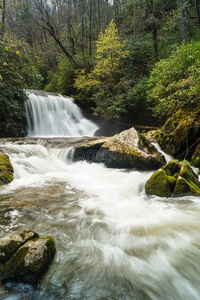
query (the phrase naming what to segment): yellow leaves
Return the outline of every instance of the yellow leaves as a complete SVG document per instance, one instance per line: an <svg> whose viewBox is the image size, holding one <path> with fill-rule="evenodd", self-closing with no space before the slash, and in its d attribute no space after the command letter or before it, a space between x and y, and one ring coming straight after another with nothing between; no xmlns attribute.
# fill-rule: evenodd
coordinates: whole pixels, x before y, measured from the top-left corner
<svg viewBox="0 0 200 300"><path fill-rule="evenodd" d="M96 50L96 61L93 70L87 75L85 69L77 73L77 77L75 80L75 87L79 89L83 89L88 90L92 88L100 91L100 90L104 89L108 90L110 85L113 86L115 80L115 76L120 70L120 63L121 59L126 57L130 53L124 50L124 44L120 39L117 33L117 29L115 24L113 20L112 20L107 28L104 34L102 31L99 35L99 38L96 44L97 49Z"/></svg>
<svg viewBox="0 0 200 300"><path fill-rule="evenodd" d="M16 52L17 55L21 53L20 52L18 49Z"/></svg>

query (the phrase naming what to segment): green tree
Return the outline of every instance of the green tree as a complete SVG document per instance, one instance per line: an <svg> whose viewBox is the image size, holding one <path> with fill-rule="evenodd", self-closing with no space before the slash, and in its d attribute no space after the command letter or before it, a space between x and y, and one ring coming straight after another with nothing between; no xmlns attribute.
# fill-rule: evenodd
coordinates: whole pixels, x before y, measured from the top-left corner
<svg viewBox="0 0 200 300"><path fill-rule="evenodd" d="M153 69L150 75L149 82L150 87L149 92L149 99L150 103L154 105L153 109L153 113L155 117L161 118L165 118L173 114L173 112L181 107L195 105L199 105L200 83L200 42L196 42L194 43L184 44L178 47L176 51L167 59L162 60L157 63Z"/></svg>
<svg viewBox="0 0 200 300"><path fill-rule="evenodd" d="M82 70L77 73L77 77L75 80L75 87L80 90L85 91L93 91L93 98L96 102L97 106L96 112L104 115L112 112L113 110L120 109L120 105L115 106L117 102L120 101L116 96L116 84L119 82L124 70L120 68L122 60L128 56L129 52L125 50L125 45L120 39L117 33L117 29L115 24L113 19L105 31L105 33L101 32L98 40L96 44L96 53L94 66L91 72L87 74L86 70Z"/></svg>

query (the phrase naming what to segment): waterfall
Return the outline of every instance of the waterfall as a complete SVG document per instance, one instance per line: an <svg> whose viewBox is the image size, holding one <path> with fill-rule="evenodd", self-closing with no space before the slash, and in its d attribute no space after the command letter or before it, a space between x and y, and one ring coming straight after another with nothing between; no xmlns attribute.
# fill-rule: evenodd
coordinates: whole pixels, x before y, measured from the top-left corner
<svg viewBox="0 0 200 300"><path fill-rule="evenodd" d="M82 115L81 111L75 103L74 104L73 98L67 97L62 96L58 94L53 94L39 91L27 90L26 91L28 98L26 105L27 122L28 126L27 130L28 132L28 136L34 137L55 136L92 136L98 127L92 122L88 120Z"/></svg>

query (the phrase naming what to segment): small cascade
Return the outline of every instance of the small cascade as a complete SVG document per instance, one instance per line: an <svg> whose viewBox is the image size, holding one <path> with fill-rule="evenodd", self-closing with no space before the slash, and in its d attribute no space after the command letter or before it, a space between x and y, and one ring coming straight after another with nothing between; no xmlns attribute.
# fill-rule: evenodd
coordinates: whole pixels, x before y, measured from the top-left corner
<svg viewBox="0 0 200 300"><path fill-rule="evenodd" d="M73 101L73 99L69 97L65 97L58 94L54 94L38 91L31 90L27 90L26 92L29 98L26 104L26 109L28 128L28 136L33 137L58 136L92 136L98 127L92 122L88 120L82 115L81 111L78 107Z"/></svg>

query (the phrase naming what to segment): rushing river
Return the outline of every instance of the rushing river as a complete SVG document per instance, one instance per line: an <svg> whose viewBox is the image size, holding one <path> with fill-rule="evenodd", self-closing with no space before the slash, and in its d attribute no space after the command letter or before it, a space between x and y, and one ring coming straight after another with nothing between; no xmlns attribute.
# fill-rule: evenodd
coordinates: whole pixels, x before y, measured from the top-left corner
<svg viewBox="0 0 200 300"><path fill-rule="evenodd" d="M186 197L170 199L155 197L146 197L143 186L152 173L144 172L109 169L100 164L91 164L84 162L73 163L70 158L71 148L78 139L66 138L64 139L46 139L0 140L1 147L9 156L14 167L15 177L12 183L0 188L0 236L25 228L36 231L43 237L50 235L55 239L57 251L55 259L36 290L27 285L7 286L6 290L1 286L0 291L0 299L12 300L31 299L41 300L45 299L70 300L103 300L114 299L118 300L149 299L184 299L200 299L200 198Z"/></svg>
<svg viewBox="0 0 200 300"><path fill-rule="evenodd" d="M73 135L89 135L96 130L97 126L85 119L70 99L57 96L53 98L47 94L37 95L31 93L27 106L29 136L62 136L65 131L72 137L51 138L0 139L0 148L9 155L14 168L14 180L9 184L0 188L0 237L22 229L30 229L40 234L41 237L52 236L55 240L57 251L53 262L37 288L24 284L0 286L0 300L7 300L171 300L200 300L200 198L190 197L170 198L148 197L145 193L144 186L152 172L141 172L134 170L128 170L107 169L101 164L72 161L73 152L72 148L79 141L86 138L74 138Z"/></svg>

